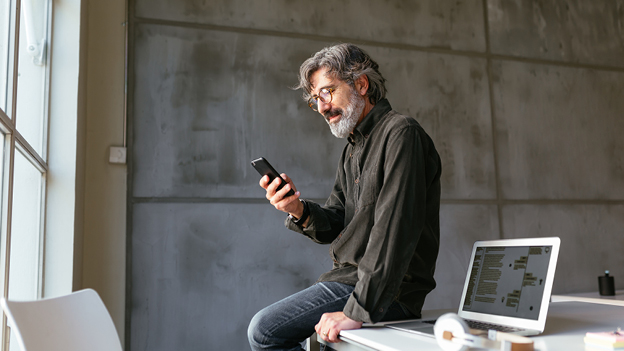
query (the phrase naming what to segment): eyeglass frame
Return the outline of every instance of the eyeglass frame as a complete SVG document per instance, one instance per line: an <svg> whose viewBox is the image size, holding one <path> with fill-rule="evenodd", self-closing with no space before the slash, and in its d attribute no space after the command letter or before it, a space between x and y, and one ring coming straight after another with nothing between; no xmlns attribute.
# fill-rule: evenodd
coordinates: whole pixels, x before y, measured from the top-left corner
<svg viewBox="0 0 624 351"><path fill-rule="evenodd" d="M318 100L322 101L323 103L328 104L332 102L333 98L333 92L337 91L336 90L335 88L322 88L319 93L319 94L312 96L308 99L308 104L310 108L314 111L318 111ZM329 94L329 101L325 101L327 100L320 95L322 94Z"/></svg>

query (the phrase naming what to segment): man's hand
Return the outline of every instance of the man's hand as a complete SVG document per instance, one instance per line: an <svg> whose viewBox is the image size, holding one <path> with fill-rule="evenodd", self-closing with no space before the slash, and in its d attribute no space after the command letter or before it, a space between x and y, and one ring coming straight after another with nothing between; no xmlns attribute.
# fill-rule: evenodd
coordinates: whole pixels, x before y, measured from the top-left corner
<svg viewBox="0 0 624 351"><path fill-rule="evenodd" d="M335 343L340 341L338 337L341 330L361 329L363 322L356 321L349 318L342 312L334 312L332 313L327 313L323 314L319 323L315 327L316 333L324 340L328 342Z"/></svg>
<svg viewBox="0 0 624 351"><path fill-rule="evenodd" d="M262 188L266 190L266 197L275 208L281 211L291 214L297 218L300 218L304 210L304 206L299 200L300 194L296 189L293 182L286 174L282 173L281 176L286 183L281 190L277 191L277 189L281 182L280 178L276 178L269 184L269 176L263 176L260 181L259 184ZM296 194L286 197L284 196L292 189Z"/></svg>

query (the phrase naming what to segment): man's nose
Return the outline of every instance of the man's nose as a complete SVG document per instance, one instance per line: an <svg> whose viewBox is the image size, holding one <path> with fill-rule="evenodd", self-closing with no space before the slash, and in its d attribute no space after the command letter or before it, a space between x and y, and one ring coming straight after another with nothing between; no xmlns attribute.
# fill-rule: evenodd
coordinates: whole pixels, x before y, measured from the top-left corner
<svg viewBox="0 0 624 351"><path fill-rule="evenodd" d="M331 109L331 103L325 103L320 99L319 98L317 102L318 112L323 115Z"/></svg>

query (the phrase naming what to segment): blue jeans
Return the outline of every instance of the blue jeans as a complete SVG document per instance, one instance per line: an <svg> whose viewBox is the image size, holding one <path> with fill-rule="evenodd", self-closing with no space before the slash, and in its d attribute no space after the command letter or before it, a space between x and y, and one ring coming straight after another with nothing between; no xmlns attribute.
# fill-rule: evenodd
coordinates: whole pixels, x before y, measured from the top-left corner
<svg viewBox="0 0 624 351"><path fill-rule="evenodd" d="M301 343L315 332L314 327L320 320L321 316L325 313L342 311L354 288L353 286L335 282L319 282L308 288L273 304L260 311L252 318L248 330L248 336L251 348L255 351L264 350L303 350ZM395 301L390 307L384 317L383 321L417 318Z"/></svg>

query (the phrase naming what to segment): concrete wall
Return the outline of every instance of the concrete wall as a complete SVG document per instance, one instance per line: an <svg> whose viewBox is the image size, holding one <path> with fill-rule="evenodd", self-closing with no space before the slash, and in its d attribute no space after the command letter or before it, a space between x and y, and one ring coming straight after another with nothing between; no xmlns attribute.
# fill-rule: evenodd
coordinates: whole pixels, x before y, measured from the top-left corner
<svg viewBox="0 0 624 351"><path fill-rule="evenodd" d="M130 232L129 321L126 338L128 350L248 349L245 331L249 320L257 310L314 282L318 275L332 267L326 249L282 227L284 216L267 203L249 161L262 155L294 179L303 197L323 201L329 193L344 140L333 138L322 118L307 106L292 89L300 63L320 48L339 42L357 42L376 59L388 81L389 99L395 109L418 119L435 141L443 161L442 246L436 274L439 285L427 299L425 309L457 307L472 243L480 239L549 236L561 236L562 245L554 293L597 290L597 278L606 268L614 272L617 288L624 288L622 247L624 243L624 138L624 3L620 1L435 1L334 1L330 2L217 0L213 1L131 1L131 77Z"/></svg>

